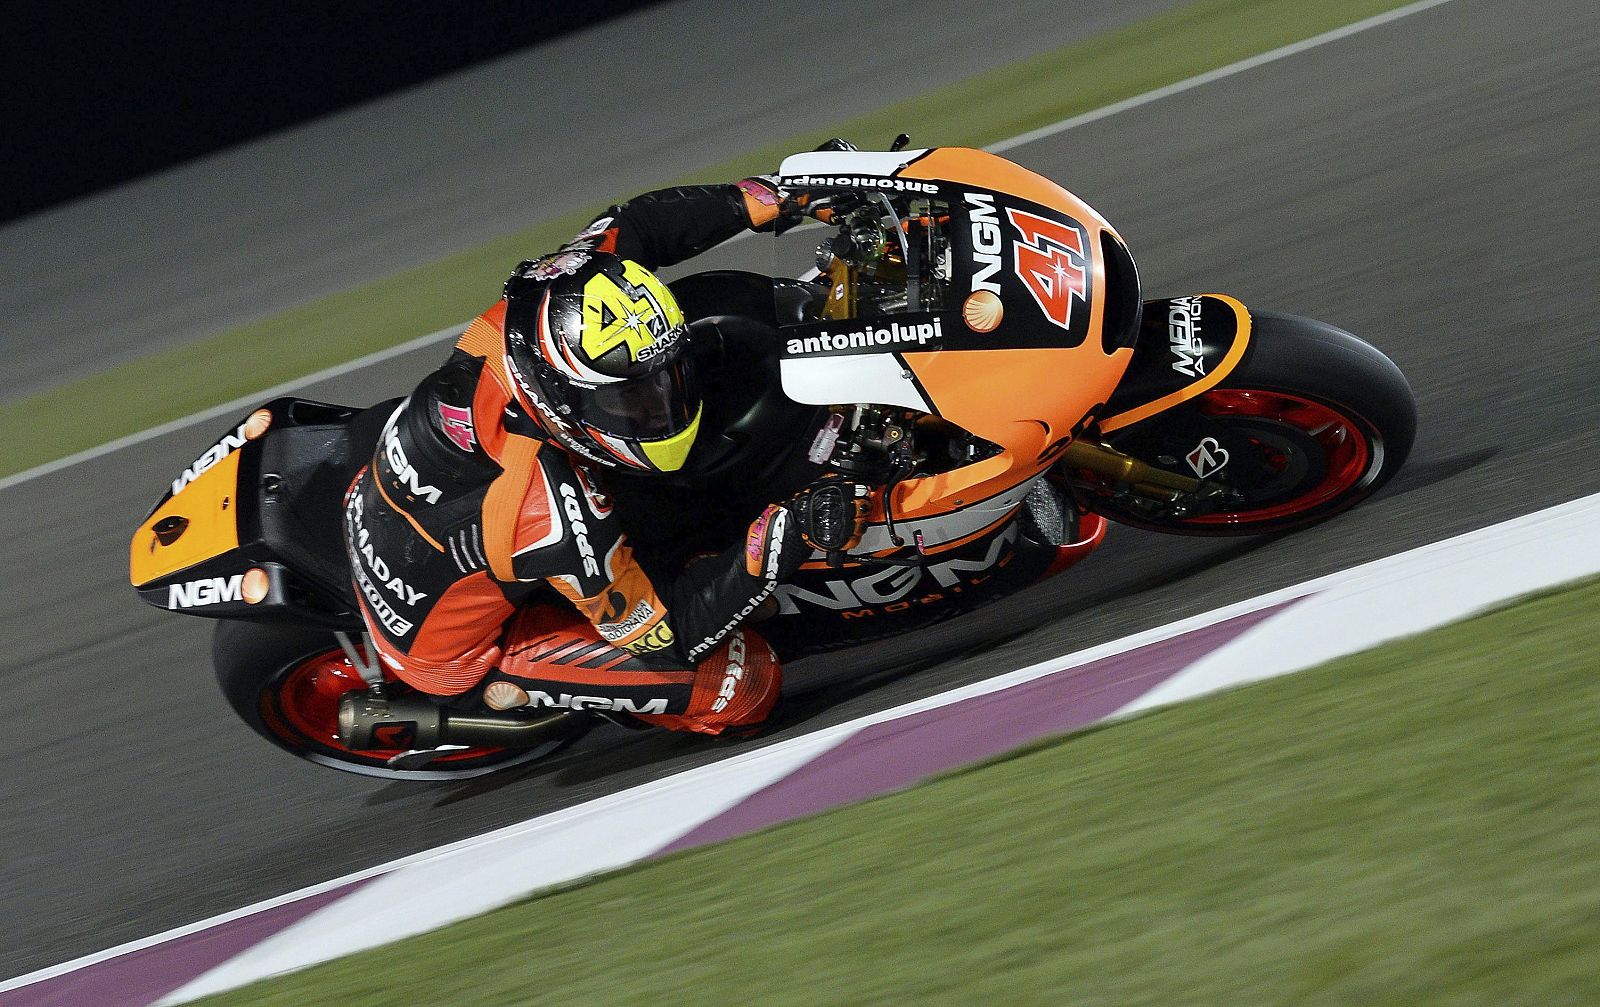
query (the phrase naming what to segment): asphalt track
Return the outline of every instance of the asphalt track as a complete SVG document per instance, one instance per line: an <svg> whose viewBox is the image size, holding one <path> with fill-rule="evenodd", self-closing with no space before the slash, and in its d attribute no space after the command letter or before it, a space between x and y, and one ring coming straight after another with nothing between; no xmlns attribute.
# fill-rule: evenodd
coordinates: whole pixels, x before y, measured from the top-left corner
<svg viewBox="0 0 1600 1007"><path fill-rule="evenodd" d="M1015 0L976 6L959 0L919 0L913 9L893 0L810 0L799 10L776 15L721 0L680 0L591 28L13 224L0 229L0 346L9 362L0 402L11 401L157 349L196 339L586 207L598 205L760 147L1179 6L1182 0ZM906 39L947 38L934 59L926 45L906 45Z"/></svg>
<svg viewBox="0 0 1600 1007"><path fill-rule="evenodd" d="M1410 467L1369 505L1318 528L1278 540L1221 542L1165 538L1116 528L1104 549L1070 576L894 647L792 667L792 683L827 686L773 736L790 736L1600 490L1600 342L1593 338L1600 120L1592 85L1600 66L1600 13L1579 0L1460 0L1012 151L1008 155L1063 180L1106 214L1129 239L1151 294L1223 289L1254 305L1320 316L1364 335L1388 351L1413 380L1423 424ZM566 756L515 775L460 785L391 785L334 774L276 754L234 721L208 678L206 624L167 616L135 601L124 580L127 535L166 479L210 442L206 429L183 431L0 493L0 551L6 565L0 627L6 766L0 837L0 975L11 976L718 758L740 747L665 735L598 732ZM437 353L425 352L326 383L315 395L363 401L403 390ZM907 677L871 677L891 658L926 657L934 666Z"/></svg>

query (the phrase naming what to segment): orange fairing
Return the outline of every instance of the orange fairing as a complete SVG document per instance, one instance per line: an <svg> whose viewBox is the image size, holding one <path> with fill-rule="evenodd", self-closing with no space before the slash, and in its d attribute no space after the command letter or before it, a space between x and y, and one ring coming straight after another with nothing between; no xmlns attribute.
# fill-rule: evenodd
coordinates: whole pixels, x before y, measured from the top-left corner
<svg viewBox="0 0 1600 1007"><path fill-rule="evenodd" d="M942 417L1006 449L1001 456L947 473L910 481L896 489L896 514L947 511L995 493L1047 467L1086 415L1107 401L1133 357L1128 347L1107 354L1102 336L1106 298L1105 266L1100 233L1117 233L1097 212L1057 183L990 153L964 148L943 148L934 150L898 173L898 177L948 181L1007 193L1068 213L1088 230L1085 257L1091 263L1093 296L1087 337L1072 348L1000 349L984 351L981 364L959 351L909 352L903 357Z"/></svg>
<svg viewBox="0 0 1600 1007"><path fill-rule="evenodd" d="M1096 233L1101 228L1117 235L1116 230L1094 209L1054 181L998 156L974 148L936 148L897 173L896 178L938 180L970 185L1009 194L1066 212Z"/></svg>
<svg viewBox="0 0 1600 1007"><path fill-rule="evenodd" d="M235 449L186 484L179 493L160 506L136 531L130 547L130 580L134 586L140 587L233 550L239 546L236 521L238 472L240 452ZM169 534L164 545L155 528L176 525L181 520L181 531L174 537Z"/></svg>

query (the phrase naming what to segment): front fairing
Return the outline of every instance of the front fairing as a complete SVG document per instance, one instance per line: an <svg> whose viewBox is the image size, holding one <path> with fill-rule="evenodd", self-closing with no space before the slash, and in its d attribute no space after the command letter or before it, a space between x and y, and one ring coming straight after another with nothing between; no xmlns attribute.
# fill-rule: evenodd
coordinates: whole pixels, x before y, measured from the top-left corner
<svg viewBox="0 0 1600 1007"><path fill-rule="evenodd" d="M1031 462L1060 447L1105 404L1130 358L1125 317L1108 329L1107 247L1121 250L1121 241L1097 213L1054 183L993 155L956 147L892 152L816 152L792 156L782 164L780 182L792 191L845 210L830 224L798 227L774 241L774 268L792 274L805 266L817 293L808 311L782 328L781 377L787 396L813 404L870 403L904 408L946 420ZM1119 305L1129 303L1126 281L1109 292ZM1131 303L1139 302L1135 277Z"/></svg>

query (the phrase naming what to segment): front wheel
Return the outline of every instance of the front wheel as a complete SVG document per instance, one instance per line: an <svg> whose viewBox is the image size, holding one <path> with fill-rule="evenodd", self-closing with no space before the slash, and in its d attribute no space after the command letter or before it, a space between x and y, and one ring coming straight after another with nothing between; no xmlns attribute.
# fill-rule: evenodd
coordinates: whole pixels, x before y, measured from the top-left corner
<svg viewBox="0 0 1600 1007"><path fill-rule="evenodd" d="M1252 312L1252 346L1244 362L1213 389L1108 438L1110 446L1157 467L1201 480L1201 490L1168 501L1141 494L1088 472L1071 476L1085 508L1122 523L1159 531L1198 535L1255 535L1300 528L1345 511L1381 488L1403 465L1416 435L1416 405L1412 390L1398 367L1378 350L1349 333L1317 320L1265 312Z"/></svg>
<svg viewBox="0 0 1600 1007"><path fill-rule="evenodd" d="M400 754L401 749L351 749L338 736L338 701L347 692L364 689L367 685L330 631L283 625L236 621L220 621L213 638L213 663L221 690L239 717L259 735L285 751L319 765L365 776L397 780L432 781L467 779L536 760L565 745L565 738L534 748L469 747L440 756L423 769L395 769L387 765L388 758Z"/></svg>

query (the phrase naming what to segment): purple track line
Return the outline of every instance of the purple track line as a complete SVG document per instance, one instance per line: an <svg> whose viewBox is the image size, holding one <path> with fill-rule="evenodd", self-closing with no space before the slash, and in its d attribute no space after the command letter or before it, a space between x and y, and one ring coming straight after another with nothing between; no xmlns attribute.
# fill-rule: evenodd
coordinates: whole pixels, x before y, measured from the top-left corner
<svg viewBox="0 0 1600 1007"><path fill-rule="evenodd" d="M738 836L767 826L899 789L936 773L994 756L1044 736L1081 728L1101 720L1266 619L1304 599L1294 599L1127 652L1063 670L1008 689L869 726L816 759L675 840L656 856Z"/></svg>
<svg viewBox="0 0 1600 1007"><path fill-rule="evenodd" d="M375 880L367 878L216 926L118 956L64 974L0 994L0 1007L147 1007L197 977L257 945L315 912Z"/></svg>

